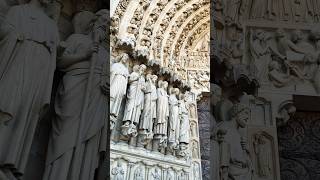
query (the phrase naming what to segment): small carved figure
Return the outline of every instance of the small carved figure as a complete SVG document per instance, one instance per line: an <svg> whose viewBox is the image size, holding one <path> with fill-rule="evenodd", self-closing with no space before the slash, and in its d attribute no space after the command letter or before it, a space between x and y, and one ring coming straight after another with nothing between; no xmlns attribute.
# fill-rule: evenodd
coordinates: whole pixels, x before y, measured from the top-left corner
<svg viewBox="0 0 320 180"><path fill-rule="evenodd" d="M112 179L117 180L125 180L125 172L123 168L121 163L119 161L116 167L115 167L111 170L111 174L112 174L114 178Z"/></svg>
<svg viewBox="0 0 320 180"><path fill-rule="evenodd" d="M256 134L254 144L255 154L256 152L257 157L258 175L261 177L269 177L271 172L271 166L272 161L270 161L271 155L270 148L267 143L268 141L264 135L260 134Z"/></svg>
<svg viewBox="0 0 320 180"><path fill-rule="evenodd" d="M155 180L160 180L161 179L161 175L158 169L157 168L153 171L155 172L150 173L152 174L152 179Z"/></svg>
<svg viewBox="0 0 320 180"><path fill-rule="evenodd" d="M135 170L133 180L144 180L143 170L139 167L140 168L138 168Z"/></svg>

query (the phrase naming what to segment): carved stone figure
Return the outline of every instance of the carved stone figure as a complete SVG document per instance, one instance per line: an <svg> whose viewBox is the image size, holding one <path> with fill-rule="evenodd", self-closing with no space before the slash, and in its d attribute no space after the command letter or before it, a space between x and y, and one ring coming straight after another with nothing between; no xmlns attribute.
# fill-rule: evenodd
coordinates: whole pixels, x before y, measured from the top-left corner
<svg viewBox="0 0 320 180"><path fill-rule="evenodd" d="M4 18L0 28L0 52L1 56L0 65L0 145L0 172L3 171L9 179L17 178L23 175L27 162L33 138L38 121L44 114L49 106L54 72L56 64L56 50L59 43L59 33L56 23L45 14L44 7L49 2L42 0L32 0L28 3L11 7Z"/></svg>
<svg viewBox="0 0 320 180"><path fill-rule="evenodd" d="M257 68L257 75L258 79L265 82L266 81L267 81L268 68L268 64L269 64L271 59L269 54L270 52L266 42L265 43L265 39L264 32L263 31L258 29L258 30L255 31L254 36L251 30L250 37L250 49L251 55Z"/></svg>
<svg viewBox="0 0 320 180"><path fill-rule="evenodd" d="M135 170L133 180L144 180L144 176L143 171L140 167Z"/></svg>
<svg viewBox="0 0 320 180"><path fill-rule="evenodd" d="M152 180L160 180L161 179L161 175L158 169L157 168L154 170L155 171L151 173L152 177Z"/></svg>
<svg viewBox="0 0 320 180"><path fill-rule="evenodd" d="M65 43L65 49L58 63L58 68L66 73L58 88L55 104L55 109L56 115L53 121L47 156L47 164L43 179L48 180L78 180L82 179L89 180L93 180L95 171L98 166L100 158L99 153L106 150L106 139L102 139L106 136L106 124L107 106L106 97L101 87L104 71L103 73L104 66L109 65L107 58L109 56L108 51L102 44L106 36L105 31L107 27L96 21L93 27L95 29L90 29L93 20L97 17L106 15L107 11L101 10L96 14L86 11L81 12L74 16L75 33L68 38ZM93 65L96 70L91 74L90 69ZM90 64L93 60L96 64ZM65 169L62 172L60 168ZM80 171L73 171L76 169Z"/></svg>
<svg viewBox="0 0 320 180"><path fill-rule="evenodd" d="M168 86L168 82L166 81L159 81L158 85L157 94L157 116L155 124L155 128L154 133L163 137L167 136L167 129L169 117L169 101L167 91Z"/></svg>
<svg viewBox="0 0 320 180"><path fill-rule="evenodd" d="M228 180L234 179L235 180L244 180L251 179L252 175L252 171L251 162L248 149L247 149L245 137L240 134L240 129L245 128L249 117L249 111L248 107L242 104L238 103L233 105L229 112L229 119L219 124L218 127L221 130L226 131L225 139L226 143L228 143L230 147L230 151L225 151L221 153L229 153L231 154L219 155L225 157L230 157L230 159L225 159L220 166L221 172L221 177Z"/></svg>
<svg viewBox="0 0 320 180"><path fill-rule="evenodd" d="M198 147L199 149L198 144L196 141L193 141L191 144L192 157L195 159L199 159L199 153L198 155L199 150Z"/></svg>
<svg viewBox="0 0 320 180"><path fill-rule="evenodd" d="M140 127L139 129L144 131L144 133L152 133L153 128L153 124L155 120L157 117L157 90L155 85L157 80L157 76L155 75L148 74L146 77L146 81L144 93L145 93L144 103L144 107L142 117L140 123Z"/></svg>
<svg viewBox="0 0 320 180"><path fill-rule="evenodd" d="M179 89L175 88L173 88L170 93L169 100L169 110L170 108L169 117L169 125L168 129L169 139L168 139L170 144L171 150L172 150L177 147L179 139L179 129L180 125L179 116L179 106L177 97L179 94Z"/></svg>
<svg viewBox="0 0 320 180"><path fill-rule="evenodd" d="M260 134L256 134L254 145L255 152L257 156L258 175L261 177L269 177L271 174L272 162L270 159L271 155L270 148L267 143L268 141L264 135Z"/></svg>
<svg viewBox="0 0 320 180"><path fill-rule="evenodd" d="M125 170L123 168L121 163L119 161L116 167L114 167L111 171L112 176L113 174L113 180L125 180Z"/></svg>
<svg viewBox="0 0 320 180"><path fill-rule="evenodd" d="M305 52L290 40L285 33L283 29L278 29L276 33L276 37L278 45L278 47L277 51L273 51L273 53L277 55L280 58L284 60L283 63L292 73L291 74L301 79L303 79L303 75L304 76L300 69L295 65L291 62L296 62L303 61L305 57Z"/></svg>
<svg viewBox="0 0 320 180"><path fill-rule="evenodd" d="M124 113L124 117L123 120L124 124L122 127L122 134L125 136L136 136L137 134L137 127L136 127L139 123L140 118L142 111L144 107L144 96L145 82L144 73L146 69L146 66L142 64L143 65L136 65L133 67L133 71L130 75L129 80L129 89L127 93L127 100Z"/></svg>
<svg viewBox="0 0 320 180"><path fill-rule="evenodd" d="M115 123L116 123L120 110L122 102L126 94L128 78L129 74L128 69L126 66L129 56L126 54L122 54L117 60L111 67L110 74L111 72L110 83L110 119L111 123L110 128L113 129Z"/></svg>
<svg viewBox="0 0 320 180"><path fill-rule="evenodd" d="M180 124L179 141L180 143L189 144L190 138L190 124L189 120L188 111L186 107L185 99L185 95L181 93L179 96L179 104Z"/></svg>

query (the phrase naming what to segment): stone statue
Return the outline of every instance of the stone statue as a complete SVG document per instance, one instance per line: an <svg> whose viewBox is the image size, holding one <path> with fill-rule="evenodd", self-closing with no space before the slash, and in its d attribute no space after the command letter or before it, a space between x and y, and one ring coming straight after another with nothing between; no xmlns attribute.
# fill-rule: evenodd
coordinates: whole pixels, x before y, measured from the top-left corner
<svg viewBox="0 0 320 180"><path fill-rule="evenodd" d="M251 55L257 68L258 73L257 74L258 79L262 81L266 81L267 79L267 67L270 62L267 61L269 60L267 57L269 48L266 45L265 41L264 32L261 30L259 29L255 31L254 36L252 31L251 30L250 37L250 49Z"/></svg>
<svg viewBox="0 0 320 180"><path fill-rule="evenodd" d="M152 140L154 135L153 130L153 126L156 119L157 113L156 115L157 101L157 90L155 85L158 78L156 75L147 74L146 79L145 87L144 91L145 95L144 100L144 107L139 125L139 131L138 146L142 147L149 144L151 140Z"/></svg>
<svg viewBox="0 0 320 180"><path fill-rule="evenodd" d="M252 175L251 159L250 158L248 149L247 149L245 137L241 135L240 130L241 129L246 127L249 116L249 108L243 104L238 103L233 105L229 112L229 120L221 122L218 126L218 131L225 132L223 136L224 141L229 144L230 152L226 149L222 152L220 149L220 153L221 151L220 157L226 157L230 159L224 158L220 165L221 173L220 177L223 179L231 180L246 180L251 179Z"/></svg>
<svg viewBox="0 0 320 180"><path fill-rule="evenodd" d="M0 172L3 171L9 179L18 178L23 175L27 162L33 138L38 121L46 112L49 106L54 73L56 65L56 53L59 42L59 33L56 23L45 13L44 8L48 2L44 0L31 0L28 4L14 6L9 9L0 26L0 52L1 56L0 65L0 145Z"/></svg>
<svg viewBox="0 0 320 180"><path fill-rule="evenodd" d="M144 180L143 170L139 167L140 168L138 168L135 170L133 180Z"/></svg>
<svg viewBox="0 0 320 180"><path fill-rule="evenodd" d="M158 82L157 97L157 117L155 123L155 128L154 133L157 135L161 135L162 137L166 137L167 135L167 129L169 117L169 101L167 91L168 86L168 82L166 81L160 81Z"/></svg>
<svg viewBox="0 0 320 180"><path fill-rule="evenodd" d="M111 171L112 176L113 174L113 180L125 180L125 172L123 168L121 163L119 161L116 167L114 167Z"/></svg>
<svg viewBox="0 0 320 180"><path fill-rule="evenodd" d="M124 136L131 137L135 137L137 134L137 127L136 127L139 123L141 114L144 107L144 96L145 82L144 73L146 69L146 66L142 64L143 65L136 65L133 67L133 71L130 75L129 80L129 88L127 94L127 100L124 113L124 117L123 120L124 124L122 127L122 133Z"/></svg>
<svg viewBox="0 0 320 180"><path fill-rule="evenodd" d="M179 94L179 89L175 88L172 88L170 93L169 100L169 110L170 108L169 117L169 125L168 130L169 138L168 140L171 151L176 148L177 148L179 137L179 129L180 125L179 116L179 106L177 97Z"/></svg>
<svg viewBox="0 0 320 180"><path fill-rule="evenodd" d="M184 157L188 156L187 155L188 145L190 141L190 125L188 111L187 106L186 108L185 95L182 93L180 93L179 98L179 117L180 121L179 140L179 156Z"/></svg>
<svg viewBox="0 0 320 180"><path fill-rule="evenodd" d="M122 102L126 94L128 78L129 74L128 69L126 66L129 56L125 53L121 55L111 67L110 71L111 75L110 80L110 123L111 123L110 127L112 130L117 120L120 110Z"/></svg>
<svg viewBox="0 0 320 180"><path fill-rule="evenodd" d="M154 75L148 74L146 77L146 82L145 89L144 93L145 93L144 103L144 107L141 120L140 123L140 127L139 129L144 131L144 133L152 133L153 128L153 124L155 120L157 117L157 90L155 85L158 78L156 75Z"/></svg>
<svg viewBox="0 0 320 180"><path fill-rule="evenodd" d="M101 87L102 76L104 72L102 72L104 66L109 64L107 58L110 52L102 45L106 35L105 33L106 29L105 23L98 21L101 16L106 16L107 11L101 10L97 14L87 11L83 11L75 15L73 20L75 32L64 43L65 49L57 64L58 68L65 73L65 74L58 88L55 103L55 117L52 123L52 129L49 142L46 167L43 180L82 180L93 180L95 172L98 167L100 159L99 153L106 150L106 139L102 139L106 136L106 131L107 99ZM90 68L93 65L95 69L91 77ZM86 95L89 101L86 104ZM96 64L90 64L93 60ZM62 167L65 171L60 171ZM97 17L97 20L93 23Z"/></svg>
<svg viewBox="0 0 320 180"><path fill-rule="evenodd" d="M199 150L198 147L199 149L198 144L196 141L193 141L191 145L192 151L192 157L195 159L199 159L199 157L198 150Z"/></svg>
<svg viewBox="0 0 320 180"><path fill-rule="evenodd" d="M256 134L254 144L254 149L257 156L257 164L258 170L257 172L260 177L269 177L271 174L271 169L272 161L270 161L270 157L272 157L270 150L270 148L267 143L268 141L264 135L260 134Z"/></svg>
<svg viewBox="0 0 320 180"><path fill-rule="evenodd" d="M185 101L185 95L181 93L179 96L179 105L180 123L179 141L181 143L189 144L190 138L190 124L189 119L188 112Z"/></svg>

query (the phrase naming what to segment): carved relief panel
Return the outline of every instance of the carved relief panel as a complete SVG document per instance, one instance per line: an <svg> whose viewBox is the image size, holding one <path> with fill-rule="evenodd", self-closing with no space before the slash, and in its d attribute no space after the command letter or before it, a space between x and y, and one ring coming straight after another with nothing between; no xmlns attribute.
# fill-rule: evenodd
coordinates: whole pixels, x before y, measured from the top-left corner
<svg viewBox="0 0 320 180"><path fill-rule="evenodd" d="M274 90L288 92L294 92L302 94L319 94L320 71L318 63L320 51L319 46L319 30L315 26L304 29L300 29L299 26L292 26L288 28L282 27L276 28L271 26L267 27L247 26L245 33L245 46L248 52L244 58L245 62L248 63L250 74L256 78L262 86L260 87L264 90Z"/></svg>

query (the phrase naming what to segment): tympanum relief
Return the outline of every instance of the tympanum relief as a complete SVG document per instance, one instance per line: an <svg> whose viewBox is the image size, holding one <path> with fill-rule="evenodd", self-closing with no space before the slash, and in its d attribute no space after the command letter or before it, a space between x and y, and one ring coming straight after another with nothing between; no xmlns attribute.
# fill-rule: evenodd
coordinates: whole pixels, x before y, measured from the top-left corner
<svg viewBox="0 0 320 180"><path fill-rule="evenodd" d="M249 62L256 64L252 71L255 76L260 82L262 84L269 84L277 88L291 88L295 87L296 89L310 93L319 94L319 68L318 64L319 58L319 49L317 46L317 42L316 38L318 30L315 29L311 30L283 29L281 28L275 29L249 28L247 34L248 38L247 39L249 46L249 57L248 55ZM301 86L305 86L303 90Z"/></svg>

